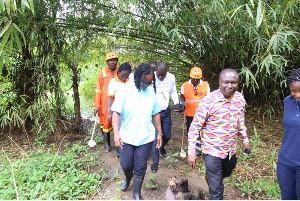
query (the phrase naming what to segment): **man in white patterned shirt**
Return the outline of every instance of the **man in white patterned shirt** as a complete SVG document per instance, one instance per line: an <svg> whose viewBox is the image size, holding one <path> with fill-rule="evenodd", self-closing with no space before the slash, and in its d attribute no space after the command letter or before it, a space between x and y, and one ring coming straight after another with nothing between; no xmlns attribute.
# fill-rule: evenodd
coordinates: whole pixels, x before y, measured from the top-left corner
<svg viewBox="0 0 300 201"><path fill-rule="evenodd" d="M169 106L170 93L174 104L174 110L179 112L179 101L176 86L175 76L171 73L169 73L167 68L167 64L163 62L158 62L155 74L157 95L158 103L159 103L160 115L162 130L163 135L162 144L160 148L160 152L163 157L166 157L166 151L164 147L168 142L171 137L171 128L172 124L171 117L171 110ZM156 139L153 144L152 151L153 163L151 167L152 172L156 172L158 170L159 156L159 150L155 148L156 144Z"/></svg>

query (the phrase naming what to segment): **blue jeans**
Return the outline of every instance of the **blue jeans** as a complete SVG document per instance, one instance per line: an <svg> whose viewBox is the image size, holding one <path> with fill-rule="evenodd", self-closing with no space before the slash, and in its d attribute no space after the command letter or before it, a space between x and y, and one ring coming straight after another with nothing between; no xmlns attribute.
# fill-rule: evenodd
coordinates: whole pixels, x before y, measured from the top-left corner
<svg viewBox="0 0 300 201"><path fill-rule="evenodd" d="M163 135L162 139L162 143L161 148L164 148L165 146L168 142L171 137L171 129L172 125L171 116L171 110L169 106L167 109L162 111L159 113L160 115L162 131ZM156 147L157 141L157 132L156 135L155 139L153 143L152 150L153 163L159 163L159 151Z"/></svg>
<svg viewBox="0 0 300 201"><path fill-rule="evenodd" d="M284 200L300 200L300 167L298 166L288 165L282 162L279 157L277 167L277 177L281 191L281 199Z"/></svg>
<svg viewBox="0 0 300 201"><path fill-rule="evenodd" d="M227 159L222 159L218 157L212 156L207 154L203 154L206 170L206 179L208 183L209 187L209 194L210 200L222 200L223 198L224 189L223 178L228 177L231 175L233 169L235 168L237 161L236 155L233 155L229 161L229 157L225 158Z"/></svg>
<svg viewBox="0 0 300 201"><path fill-rule="evenodd" d="M150 154L151 149L153 142L149 142L149 143L138 146L130 145L132 144L123 143L123 147L120 151L120 163L123 171L126 172L130 172L134 171L135 176L136 175L143 176L146 174L147 165L147 161Z"/></svg>

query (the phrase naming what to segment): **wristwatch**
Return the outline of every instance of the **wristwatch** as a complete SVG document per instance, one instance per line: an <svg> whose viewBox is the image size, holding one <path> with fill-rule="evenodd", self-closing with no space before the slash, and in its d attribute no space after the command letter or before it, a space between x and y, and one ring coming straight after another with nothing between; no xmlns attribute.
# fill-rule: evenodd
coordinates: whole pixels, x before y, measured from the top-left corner
<svg viewBox="0 0 300 201"><path fill-rule="evenodd" d="M158 132L157 136L163 136L163 134L161 133L159 134Z"/></svg>

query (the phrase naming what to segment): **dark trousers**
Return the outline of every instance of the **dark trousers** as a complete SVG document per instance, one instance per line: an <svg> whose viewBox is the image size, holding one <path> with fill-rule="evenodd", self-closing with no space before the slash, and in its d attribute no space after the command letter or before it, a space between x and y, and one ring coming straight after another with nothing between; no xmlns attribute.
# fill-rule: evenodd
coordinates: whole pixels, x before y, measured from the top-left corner
<svg viewBox="0 0 300 201"><path fill-rule="evenodd" d="M186 116L186 123L187 132L188 134L189 128L193 120L193 117L190 116Z"/></svg>
<svg viewBox="0 0 300 201"><path fill-rule="evenodd" d="M149 142L149 143L138 146L130 145L132 144L123 143L123 147L120 151L120 163L123 171L125 172L129 172L134 171L135 176L136 175L143 176L146 174L147 165L147 161L150 154L151 149L153 142Z"/></svg>
<svg viewBox="0 0 300 201"><path fill-rule="evenodd" d="M172 125L171 116L171 110L169 106L167 109L162 111L159 113L160 115L162 131L163 135L162 139L162 143L161 148L164 148L165 146L168 142L171 137L171 129ZM156 149L157 139L157 132L156 135L155 139L153 143L152 150L153 163L159 163L159 151L160 150Z"/></svg>
<svg viewBox="0 0 300 201"><path fill-rule="evenodd" d="M279 158L277 166L277 177L281 191L281 199L284 200L300 200L300 167L298 166L288 165L284 164Z"/></svg>
<svg viewBox="0 0 300 201"><path fill-rule="evenodd" d="M237 161L236 155L233 155L229 161L229 157L225 158L227 159L222 159L218 157L212 156L207 154L203 154L206 170L206 179L208 183L209 187L209 196L211 200L222 200L223 198L224 189L223 178L228 177L231 175L233 169L235 168Z"/></svg>

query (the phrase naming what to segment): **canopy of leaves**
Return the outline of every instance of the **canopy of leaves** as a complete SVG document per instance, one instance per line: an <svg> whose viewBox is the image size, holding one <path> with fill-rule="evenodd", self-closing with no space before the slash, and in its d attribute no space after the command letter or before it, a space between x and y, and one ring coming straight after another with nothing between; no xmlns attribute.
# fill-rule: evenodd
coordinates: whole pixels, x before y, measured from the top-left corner
<svg viewBox="0 0 300 201"><path fill-rule="evenodd" d="M41 96L46 96L50 92L54 97L54 107L61 108L63 103L63 97L61 89L61 73L71 70L73 65L79 74L82 69L102 67L104 63L103 56L107 51L117 51L120 55L120 63L129 60L133 63L137 64L154 60L167 62L170 70L175 74L179 88L184 81L188 79L189 69L194 66L200 66L204 71L204 76L210 84L212 89L218 88L217 75L222 69L230 67L239 70L241 78L241 88L249 104L256 106L264 105L271 106L273 111L282 105L281 100L287 94L285 81L285 77L290 70L299 66L299 22L300 2L292 0L282 0L272 1L252 0L248 1L238 0L202 0L152 1L120 0L116 1L92 0L32 1L22 0L15 4L10 0L6 0L1 3L1 32L0 67L4 66L3 75L9 81L15 84L13 91L20 97L16 104L25 103L26 108ZM82 93L91 96L92 91L87 93L83 89ZM90 82L86 88L92 88ZM65 66L71 68L59 68Z"/></svg>

